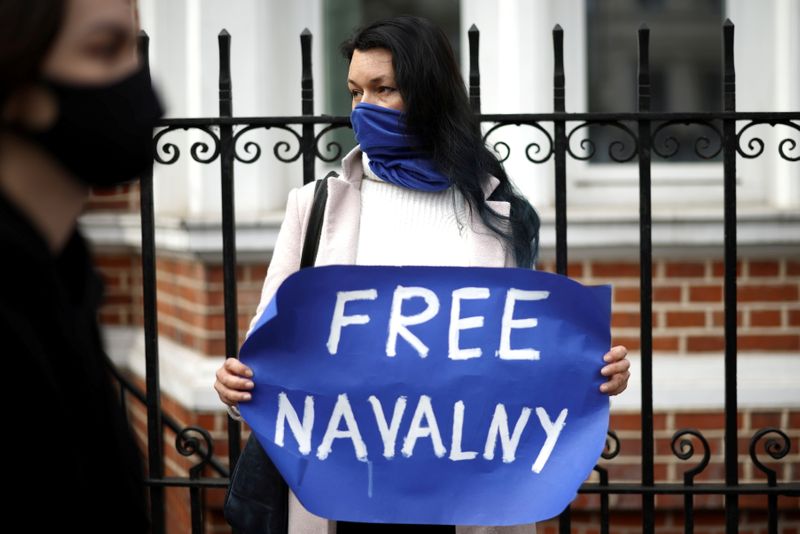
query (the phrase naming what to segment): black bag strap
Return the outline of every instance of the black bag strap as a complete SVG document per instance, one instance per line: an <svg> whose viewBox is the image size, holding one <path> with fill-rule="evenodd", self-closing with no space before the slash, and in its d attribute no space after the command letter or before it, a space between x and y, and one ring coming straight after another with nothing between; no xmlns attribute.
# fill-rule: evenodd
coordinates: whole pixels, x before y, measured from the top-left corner
<svg viewBox="0 0 800 534"><path fill-rule="evenodd" d="M316 181L314 197L302 250L300 268L312 267L315 263L318 251L322 228L324 220L324 214L328 193L328 178L339 176L337 172L332 171L323 178Z"/></svg>
<svg viewBox="0 0 800 534"><path fill-rule="evenodd" d="M231 476L231 480L225 497L224 514L229 523L244 534L272 532L279 534L288 534L288 487L280 473L255 438L252 432ZM314 265L319 245L327 196L328 178L337 177L339 173L332 171L316 182L313 202L301 256L301 268L310 267Z"/></svg>

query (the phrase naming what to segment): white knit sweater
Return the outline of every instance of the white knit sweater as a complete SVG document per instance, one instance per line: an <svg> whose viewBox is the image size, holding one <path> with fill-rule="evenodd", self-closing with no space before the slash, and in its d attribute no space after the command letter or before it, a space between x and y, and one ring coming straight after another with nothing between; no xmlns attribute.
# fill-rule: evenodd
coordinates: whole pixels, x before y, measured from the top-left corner
<svg viewBox="0 0 800 534"><path fill-rule="evenodd" d="M461 266L469 266L468 234L471 230L467 222L467 213L465 199L454 187L438 192L427 192L408 189L382 180L370 169L368 157L364 152L362 160L365 175L361 183L361 210L356 261L357 265L394 265Z"/></svg>
<svg viewBox="0 0 800 534"><path fill-rule="evenodd" d="M467 219L466 202L462 195L452 187L440 192L425 192L408 189L382 180L369 167L367 156L364 152L362 159L364 175L361 185L361 210L356 265L384 265L469 266L468 233L472 231L466 223ZM227 410L233 419L243 420L237 407L228 406Z"/></svg>

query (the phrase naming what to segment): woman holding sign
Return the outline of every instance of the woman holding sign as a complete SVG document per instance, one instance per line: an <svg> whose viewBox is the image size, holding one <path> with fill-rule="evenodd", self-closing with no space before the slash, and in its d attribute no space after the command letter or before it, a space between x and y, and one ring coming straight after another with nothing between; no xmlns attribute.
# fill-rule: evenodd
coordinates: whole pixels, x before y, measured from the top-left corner
<svg viewBox="0 0 800 534"><path fill-rule="evenodd" d="M341 176L328 179L324 221L315 264L408 265L532 268L537 253L539 220L531 205L515 191L501 164L484 144L478 120L472 112L453 51L443 32L425 19L405 16L371 24L360 30L341 48L350 63L347 82L352 98L351 122L359 145L343 159ZM282 282L300 268L302 248L316 188L311 184L291 192L256 316L260 315ZM250 400L253 372L235 358L229 358L217 372L216 391L236 417L236 404ZM630 374L626 348L616 346L604 356L603 376L609 377L600 390L612 396L624 392ZM310 513L292 496L289 503L288 520L289 532L329 532L329 522ZM458 533L499 532L510 533L535 532L534 524L511 527L457 527Z"/></svg>

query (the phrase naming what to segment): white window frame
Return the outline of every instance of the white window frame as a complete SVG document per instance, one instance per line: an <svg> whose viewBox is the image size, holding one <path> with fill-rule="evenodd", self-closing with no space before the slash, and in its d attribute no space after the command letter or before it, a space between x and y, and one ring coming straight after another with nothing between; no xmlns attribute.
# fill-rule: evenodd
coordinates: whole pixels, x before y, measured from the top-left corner
<svg viewBox="0 0 800 534"><path fill-rule="evenodd" d="M752 9L742 0L727 0L724 12L734 21L738 13L747 29L735 33L735 57L737 72L737 98L739 111L780 111L775 100L763 95L764 80L771 80L774 93L785 92L785 84L792 84L789 65L778 65L777 61L787 54L778 54L778 50L786 47L787 43L777 42L779 31L772 31L750 18ZM687 163L666 161L654 155L651 168L653 208L676 206L721 206L723 168L720 162ZM567 173L569 202L571 206L634 205L638 200L639 169L636 160L629 163L592 163L568 157ZM778 157L778 144L783 137L770 126L758 126L750 130L765 141L765 153L753 160L738 157L737 178L739 203L755 206L775 205L800 206L800 193L789 185L778 183L778 168L788 164ZM588 107L588 77L586 45L586 0L551 0L551 11L564 29L564 57L566 80L567 112L586 112ZM780 0L768 0L757 4L763 20L778 28L787 11L796 8ZM586 135L580 137L576 134L571 146L577 151L580 140L589 136L586 128ZM774 39L773 46L763 46L764 37ZM777 54L767 56L770 61L762 60L769 50L775 50ZM788 198L775 189L789 188ZM783 173L798 174L790 169ZM608 150L603 145L596 150ZM627 148L634 149L628 140Z"/></svg>

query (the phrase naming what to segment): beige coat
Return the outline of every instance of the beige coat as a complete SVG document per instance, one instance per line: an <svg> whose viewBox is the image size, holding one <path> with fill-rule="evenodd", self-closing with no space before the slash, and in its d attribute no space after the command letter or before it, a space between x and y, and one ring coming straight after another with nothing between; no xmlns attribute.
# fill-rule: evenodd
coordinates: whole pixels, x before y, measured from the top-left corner
<svg viewBox="0 0 800 534"><path fill-rule="evenodd" d="M356 258L361 208L360 188L363 175L361 152L357 146L342 161L342 175L328 180L328 196L316 261L316 265L353 264ZM315 189L313 184L308 184L303 187L291 191L288 198L284 220L279 233L263 288L258 310L255 317L259 316L283 281L293 273L299 270L301 254ZM479 217L471 214L470 224L473 232L469 232L470 266L491 267L510 267L515 265L512 255L506 251L500 239L480 221ZM289 534L331 534L335 532L334 523L318 517L305 510L292 493L289 505L290 515ZM535 534L535 525L522 525L514 527L457 527L458 534ZM510 207L508 202L486 200L487 204L500 214L508 215ZM491 176L484 189L484 193L487 199L500 182Z"/></svg>

